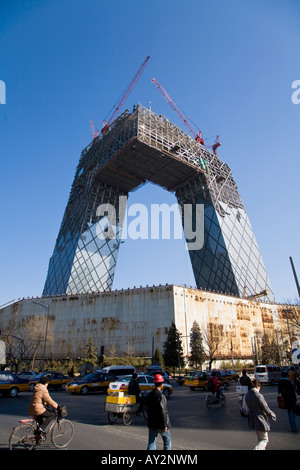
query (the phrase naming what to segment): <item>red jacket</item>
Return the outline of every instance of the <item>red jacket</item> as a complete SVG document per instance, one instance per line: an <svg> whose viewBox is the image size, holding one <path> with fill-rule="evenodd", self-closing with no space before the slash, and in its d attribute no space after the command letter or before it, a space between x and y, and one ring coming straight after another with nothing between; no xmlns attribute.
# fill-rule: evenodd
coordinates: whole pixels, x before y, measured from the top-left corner
<svg viewBox="0 0 300 470"><path fill-rule="evenodd" d="M214 385L214 390L215 392L219 390L218 389L222 384L222 383L216 376L212 376L209 380L209 381L207 381L206 385L208 385L208 382L211 380L213 381Z"/></svg>

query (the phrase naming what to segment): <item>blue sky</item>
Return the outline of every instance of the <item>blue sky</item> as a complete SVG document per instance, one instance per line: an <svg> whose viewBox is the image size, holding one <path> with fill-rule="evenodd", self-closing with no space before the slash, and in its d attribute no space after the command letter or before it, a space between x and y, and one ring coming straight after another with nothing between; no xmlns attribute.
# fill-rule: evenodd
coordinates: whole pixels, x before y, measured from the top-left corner
<svg viewBox="0 0 300 470"><path fill-rule="evenodd" d="M48 262L53 250L81 151L91 140L90 118L99 129L103 120L120 98L144 59L150 54L150 62L123 107L130 109L138 102L185 128L150 80L155 77L165 88L184 113L190 117L196 130L201 129L209 144L213 144L213 136L219 135L222 145L217 153L231 168L247 211L278 302L293 301L298 297L289 259L291 255L300 279L299 216L299 136L300 106L292 103L292 82L300 79L300 3L296 0L151 0L109 0L0 0L0 79L6 84L6 104L0 104L0 154L1 158L0 191L1 230L0 237L0 305L14 299L41 295L47 272ZM195 285L184 241L127 241L121 247L115 279L115 288L168 283ZM149 184L130 196L130 202L175 202L175 196Z"/></svg>

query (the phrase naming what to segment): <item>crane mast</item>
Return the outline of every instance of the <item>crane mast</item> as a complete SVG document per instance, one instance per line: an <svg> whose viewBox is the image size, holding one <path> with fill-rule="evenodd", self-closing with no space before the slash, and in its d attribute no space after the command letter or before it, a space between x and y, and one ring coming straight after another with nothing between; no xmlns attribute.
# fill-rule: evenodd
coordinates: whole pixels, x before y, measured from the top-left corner
<svg viewBox="0 0 300 470"><path fill-rule="evenodd" d="M136 83L146 66L148 61L151 57L149 55L144 61L135 75L121 99L107 123L103 120L103 126L101 130L102 135L103 134L108 130L109 126L113 123L124 103L128 97Z"/></svg>
<svg viewBox="0 0 300 470"><path fill-rule="evenodd" d="M202 134L202 130L197 134L192 127L187 119L169 95L159 82L154 78L153 77L152 81L165 99L178 116L180 118L196 141L203 145L205 144L204 141Z"/></svg>

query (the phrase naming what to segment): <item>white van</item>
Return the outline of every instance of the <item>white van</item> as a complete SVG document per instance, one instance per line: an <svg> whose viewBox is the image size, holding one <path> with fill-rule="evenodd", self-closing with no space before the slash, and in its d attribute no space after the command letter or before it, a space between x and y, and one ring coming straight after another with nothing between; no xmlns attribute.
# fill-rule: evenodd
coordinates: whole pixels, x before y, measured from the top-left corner
<svg viewBox="0 0 300 470"><path fill-rule="evenodd" d="M281 377L281 369L279 366L275 365L257 365L255 368L255 378L260 381L263 385L263 383L267 383L271 385L278 383Z"/></svg>
<svg viewBox="0 0 300 470"><path fill-rule="evenodd" d="M131 375L136 372L136 370L134 366L129 366L116 365L112 366L108 366L102 369L103 372L110 373L118 377L119 378L121 378L125 376Z"/></svg>

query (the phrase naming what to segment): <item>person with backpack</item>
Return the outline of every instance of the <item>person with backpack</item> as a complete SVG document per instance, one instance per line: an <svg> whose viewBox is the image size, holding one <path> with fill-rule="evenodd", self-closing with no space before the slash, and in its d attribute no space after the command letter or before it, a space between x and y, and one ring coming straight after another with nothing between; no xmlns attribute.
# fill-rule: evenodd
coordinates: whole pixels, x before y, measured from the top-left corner
<svg viewBox="0 0 300 470"><path fill-rule="evenodd" d="M218 378L215 372L212 372L211 376L208 381L207 383L207 387L208 391L214 394L216 393L216 397L219 401L220 397L220 392L221 394L220 388L222 385L222 383Z"/></svg>

